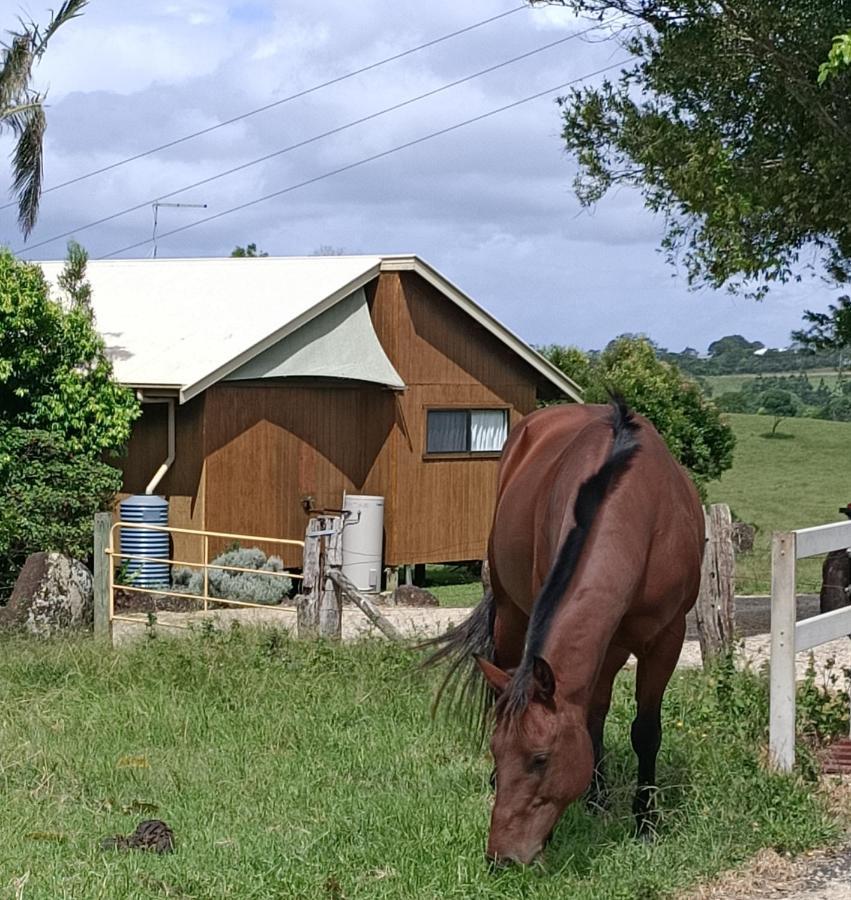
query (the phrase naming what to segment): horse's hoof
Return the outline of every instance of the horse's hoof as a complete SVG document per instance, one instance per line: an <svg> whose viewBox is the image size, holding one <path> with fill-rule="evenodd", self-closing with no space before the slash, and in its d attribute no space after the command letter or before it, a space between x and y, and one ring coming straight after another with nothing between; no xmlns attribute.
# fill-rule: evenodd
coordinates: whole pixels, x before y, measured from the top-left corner
<svg viewBox="0 0 851 900"><path fill-rule="evenodd" d="M646 813L636 818L636 825L635 836L637 840L644 844L651 844L655 842L658 836L658 815Z"/></svg>

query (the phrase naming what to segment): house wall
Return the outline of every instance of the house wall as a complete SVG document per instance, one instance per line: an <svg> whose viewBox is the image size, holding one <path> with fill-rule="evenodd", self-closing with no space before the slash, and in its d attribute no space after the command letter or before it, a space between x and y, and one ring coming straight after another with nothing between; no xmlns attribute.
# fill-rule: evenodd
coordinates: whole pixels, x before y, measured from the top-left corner
<svg viewBox="0 0 851 900"><path fill-rule="evenodd" d="M175 436L176 456L173 464L156 489L157 493L169 498L169 525L173 527L204 530L204 498L205 490L203 436L205 398L201 396L183 405L175 405ZM133 494L141 494L167 456L168 446L168 412L166 403L144 403L142 407L142 415L134 424L125 456L120 462L123 473L123 490L118 498L118 502ZM201 539L190 535L174 534L171 558L188 561L201 561L203 546Z"/></svg>
<svg viewBox="0 0 851 900"><path fill-rule="evenodd" d="M386 494L386 564L481 559L485 553L495 499L499 456L433 459L425 458L426 414L428 407L509 407L511 426L536 407L536 374L523 360L414 273L382 273L369 297L373 321L381 343L408 388L399 398L399 426L391 436L391 488L374 492Z"/></svg>
<svg viewBox="0 0 851 900"><path fill-rule="evenodd" d="M385 496L385 564L392 565L483 558L495 496L499 456L443 459L424 459L426 415L428 407L507 407L512 425L535 408L538 374L493 336L414 273L384 273L366 289L370 311L378 338L408 388L402 392L345 382L297 381L221 382L178 410L176 463L157 490L171 498L170 524L210 530L301 539L307 522L301 500L310 496L315 507L337 508L344 492ZM148 406L133 434L125 467L125 490L141 492L166 454L166 407ZM198 559L199 548L188 539L175 538L175 558ZM284 554L287 565L300 565L301 553L297 549ZM211 557L228 542L212 541ZM280 552L280 546L268 545L266 552Z"/></svg>
<svg viewBox="0 0 851 900"><path fill-rule="evenodd" d="M301 501L310 496L315 507L339 508L344 490L355 494L385 482L387 455L383 451L396 421L394 393L378 386L318 385L314 382L307 384L228 383L215 385L206 392L205 443L207 489L205 510L207 529L297 539L303 537L307 520ZM300 550L286 554L288 564L301 564ZM271 545L264 550L279 553L281 548Z"/></svg>

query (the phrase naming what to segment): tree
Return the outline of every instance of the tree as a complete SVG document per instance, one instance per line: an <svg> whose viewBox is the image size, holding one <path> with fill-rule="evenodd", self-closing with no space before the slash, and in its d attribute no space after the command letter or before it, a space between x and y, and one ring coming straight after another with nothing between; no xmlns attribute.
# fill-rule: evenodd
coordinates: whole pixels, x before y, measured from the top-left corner
<svg viewBox="0 0 851 900"><path fill-rule="evenodd" d="M754 350L761 349L764 345L758 341L753 342L749 341L741 335L736 334L723 337L711 343L708 347L708 353L710 357L715 358L727 354L752 354Z"/></svg>
<svg viewBox="0 0 851 900"><path fill-rule="evenodd" d="M43 173L43 139L46 127L44 96L31 87L34 65L42 59L50 40L61 25L81 14L89 0L65 0L43 30L35 22L22 23L19 31L11 32L9 42L1 45L0 58L0 133L7 129L15 136L16 143L13 153L13 190L18 200L18 221L25 238L29 236L37 220Z"/></svg>
<svg viewBox="0 0 851 900"><path fill-rule="evenodd" d="M575 348L543 348L544 355L578 383L585 391L585 399L589 402L606 402L609 388L619 391L634 409L648 418L659 431L673 454L688 470L701 491L707 482L717 478L732 465L732 455L735 439L731 428L721 421L720 414L714 405L703 397L697 385L686 379L676 367L658 359L650 342L641 338L621 338L609 344L601 355L586 354Z"/></svg>
<svg viewBox="0 0 851 900"><path fill-rule="evenodd" d="M820 313L808 311L804 312L804 319L811 327L792 332L791 338L810 350L842 350L851 347L851 298L843 295L836 304L828 305L829 313Z"/></svg>
<svg viewBox="0 0 851 900"><path fill-rule="evenodd" d="M251 242L244 247L238 246L233 249L230 256L236 258L254 258L269 257L268 253L264 251L258 251L256 243Z"/></svg>
<svg viewBox="0 0 851 900"><path fill-rule="evenodd" d="M110 504L121 483L121 472L106 463L105 457L118 452L127 441L133 420L139 415L139 405L131 391L115 383L103 340L96 331L89 299L91 291L85 277L86 253L74 243L60 281L66 295L64 305L50 298L48 286L39 266L16 260L8 251L0 251L0 596L9 591L16 572L28 554L37 550L56 550L85 558L90 551L92 515Z"/></svg>
<svg viewBox="0 0 851 900"><path fill-rule="evenodd" d="M851 12L848 3L829 0L621 0L561 0L581 13L625 15L618 37L631 57L617 81L605 80L601 86L575 89L561 100L566 144L580 165L575 187L583 204L596 203L613 185L630 184L641 190L646 206L666 219L663 247L672 262L683 261L691 285L729 288L763 296L772 283L800 277L812 254L833 279L845 281L851 268L851 221L846 200L851 192L851 168L847 164L851 138L851 70L818 84L819 63L827 58L834 35L847 31Z"/></svg>
<svg viewBox="0 0 851 900"><path fill-rule="evenodd" d="M774 420L770 434L774 438L778 426L783 419L793 417L797 415L798 406L791 392L780 389L772 389L761 395L761 406L759 413L773 416Z"/></svg>
<svg viewBox="0 0 851 900"><path fill-rule="evenodd" d="M70 297L66 307L50 298L48 285L39 266L16 260L8 251L0 251L0 428L19 427L44 430L62 438L71 450L94 458L119 451L127 441L132 423L139 413L139 405L132 392L115 382L102 338L95 329L90 307L80 299L87 295L79 271L79 258L65 271L66 283L74 286L78 298Z"/></svg>

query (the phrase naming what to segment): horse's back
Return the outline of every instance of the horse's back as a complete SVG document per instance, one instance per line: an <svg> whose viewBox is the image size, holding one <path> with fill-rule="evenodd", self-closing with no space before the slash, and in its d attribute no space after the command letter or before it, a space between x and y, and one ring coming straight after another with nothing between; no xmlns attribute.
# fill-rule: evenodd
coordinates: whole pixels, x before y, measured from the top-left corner
<svg viewBox="0 0 851 900"><path fill-rule="evenodd" d="M522 420L507 442L500 471L498 496L489 551L492 576L510 600L528 612L569 530L575 525L573 509L580 486L604 465L612 445L612 407L580 404L541 409ZM647 586L654 606L674 603L679 592L689 606L697 587L703 543L703 515L694 486L651 423L642 416L633 416L640 448L624 473L609 490L600 513L594 542L586 548L585 555L611 557L620 553L626 566L646 566L646 571L633 575Z"/></svg>

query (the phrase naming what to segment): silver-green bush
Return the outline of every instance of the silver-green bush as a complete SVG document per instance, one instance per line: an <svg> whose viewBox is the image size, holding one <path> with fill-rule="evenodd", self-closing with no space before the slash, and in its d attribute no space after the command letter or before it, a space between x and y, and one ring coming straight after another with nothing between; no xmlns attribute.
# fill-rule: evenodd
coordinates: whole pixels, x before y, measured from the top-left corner
<svg viewBox="0 0 851 900"><path fill-rule="evenodd" d="M208 573L208 588L210 596L223 599L272 605L280 603L288 594L292 586L291 578L267 574L284 572L282 560L276 556L266 556L258 547L230 549L212 560L212 565L229 566L256 570L256 572L235 572L219 568L209 568ZM173 587L181 592L199 595L203 593L203 571L195 571L189 568L180 568L173 572Z"/></svg>

